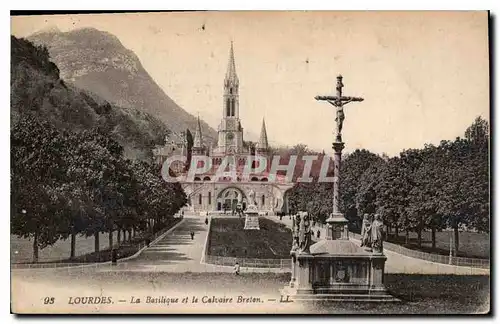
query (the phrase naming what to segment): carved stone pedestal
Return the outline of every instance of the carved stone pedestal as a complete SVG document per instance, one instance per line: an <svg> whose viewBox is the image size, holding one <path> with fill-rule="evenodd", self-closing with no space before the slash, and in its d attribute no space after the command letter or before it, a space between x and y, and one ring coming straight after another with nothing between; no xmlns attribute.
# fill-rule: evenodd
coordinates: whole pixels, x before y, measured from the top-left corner
<svg viewBox="0 0 500 324"><path fill-rule="evenodd" d="M249 205L245 211L245 224L244 229L247 230L260 230L258 212L257 207L254 205Z"/></svg>
<svg viewBox="0 0 500 324"><path fill-rule="evenodd" d="M294 300L320 300L343 301L389 302L400 301L387 291L384 285L384 272L386 257L383 253L375 253L368 251L349 240L346 227L347 221L340 213L332 213L328 220L328 231L326 238L312 245L304 250L294 247L291 252L292 264L291 282L283 289L282 293L287 295Z"/></svg>
<svg viewBox="0 0 500 324"><path fill-rule="evenodd" d="M386 257L381 254L375 254L367 252L350 241L332 240L324 240L311 246L311 253L298 253L292 252L292 280L283 290L283 294L289 295L294 300L319 300L342 301L392 302L400 300L390 295L386 289L383 282Z"/></svg>

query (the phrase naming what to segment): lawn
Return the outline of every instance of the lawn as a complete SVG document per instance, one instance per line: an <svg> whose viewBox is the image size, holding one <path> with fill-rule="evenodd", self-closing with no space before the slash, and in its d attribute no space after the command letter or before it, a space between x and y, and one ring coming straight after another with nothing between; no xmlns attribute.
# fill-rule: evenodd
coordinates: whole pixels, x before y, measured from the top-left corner
<svg viewBox="0 0 500 324"><path fill-rule="evenodd" d="M405 244L405 233L399 233L399 239L392 235L389 237L389 241L395 243L400 244L408 248L416 250L420 250L429 253L436 253L444 255L449 255L450 243L450 235L453 235L453 232L442 231L444 232L436 232L436 250L432 249L431 232L422 232L422 248L419 249L417 243L417 234L410 232L409 235L409 244ZM489 234L485 233L463 232L459 232L459 251L458 256L462 257L477 258L484 258L488 259L490 255L490 241Z"/></svg>
<svg viewBox="0 0 500 324"><path fill-rule="evenodd" d="M248 258L271 259L288 259L292 243L292 235L290 230L284 225L265 218L259 218L260 230L244 230L244 218L212 218L208 244L208 253L215 256Z"/></svg>
<svg viewBox="0 0 500 324"><path fill-rule="evenodd" d="M256 273L243 273L238 276L228 273L176 273L154 272L96 272L89 269L72 273L63 271L53 272L25 272L14 275L13 280L22 280L29 283L38 284L55 289L75 290L67 294L76 294L81 289L94 289L99 294L109 294L118 298L120 292L125 296L142 296L162 294L172 296L214 296L232 296L241 295L280 299L280 289L290 281L290 274ZM386 286L392 294L401 299L402 303L363 303L315 302L282 304L282 303L267 301L256 306L262 311L265 307L269 313L331 314L458 314L485 313L489 311L490 303L490 276L417 275L389 274L384 277ZM234 311L242 313L254 310L250 308L251 304L240 304ZM198 312L215 312L214 305L199 305ZM134 310L130 309L126 312L140 312L150 308L146 305ZM163 307L159 312L168 313L170 309ZM188 312L195 312L198 310L192 306ZM72 282L71 287L67 287L67 282ZM229 313L223 309L218 312Z"/></svg>
<svg viewBox="0 0 500 324"><path fill-rule="evenodd" d="M11 263L23 263L32 261L33 249L33 242L31 239L27 239L10 234ZM52 262L69 258L70 256L70 239L65 240L59 240L53 245L40 250L39 251L39 262ZM75 253L78 256L90 253L94 251L94 237L76 236ZM100 233L99 240L100 249L108 249L108 233ZM115 241L118 234L115 231L113 235Z"/></svg>
<svg viewBox="0 0 500 324"><path fill-rule="evenodd" d="M99 233L99 241L100 251L95 253L94 246L94 236L87 237L81 236L76 236L75 251L75 258L70 261L70 239L57 241L54 245L39 250L39 263L55 263L59 262L64 263L68 262L73 263L105 262L111 260L111 250L109 246L108 233ZM11 234L11 263L32 263L33 241L29 239L25 239ZM121 244L118 250L118 254L119 258L125 258L134 254L139 250L138 243L144 243L148 233L138 233L130 242L126 242ZM174 218L160 231L166 231L180 221L180 218ZM116 230L113 234L113 242L116 243L117 235Z"/></svg>

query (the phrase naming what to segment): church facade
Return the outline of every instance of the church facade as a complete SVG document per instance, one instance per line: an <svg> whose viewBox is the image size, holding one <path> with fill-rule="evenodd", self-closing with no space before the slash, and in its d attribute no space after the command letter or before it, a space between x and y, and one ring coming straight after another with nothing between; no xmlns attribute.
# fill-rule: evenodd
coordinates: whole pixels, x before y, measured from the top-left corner
<svg viewBox="0 0 500 324"><path fill-rule="evenodd" d="M223 86L223 95L222 116L218 129L218 138L215 146L204 142L200 122L198 121L193 142L192 153L192 159L199 157L207 157L211 162L211 168L202 174L194 176L192 181L185 180L180 182L187 196L189 204L188 209L195 211L219 212L230 211L240 208L245 209L249 202L249 193L254 194L254 203L260 212L269 214L287 211L286 191L293 187L293 183L285 181L285 177L275 176L270 179L269 173L271 162L266 126L263 118L259 140L253 148L245 145L242 125L239 115L240 111L239 98L239 80L237 74L233 46L231 42L228 65ZM153 152L159 163L163 162L168 155L181 152L186 155L185 143L181 145L170 143L166 143L165 147L156 148ZM236 180L232 177L220 176L217 170L228 161L236 168ZM266 168L255 165L255 158L267 160ZM248 163L253 163L249 174L244 175L244 170ZM184 174L188 174L188 170L183 170Z"/></svg>

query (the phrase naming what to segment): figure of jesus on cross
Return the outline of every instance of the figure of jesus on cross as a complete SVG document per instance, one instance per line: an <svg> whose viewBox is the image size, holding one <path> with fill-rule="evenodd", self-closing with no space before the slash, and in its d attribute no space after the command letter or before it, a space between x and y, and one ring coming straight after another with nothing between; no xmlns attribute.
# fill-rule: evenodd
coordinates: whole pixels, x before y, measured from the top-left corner
<svg viewBox="0 0 500 324"><path fill-rule="evenodd" d="M342 96L342 90L343 86L342 79L342 75L337 76L336 92L336 96L316 96L315 99L318 100L326 101L335 107L336 107L336 119L335 117L336 125L336 142L342 142L342 138L341 134L342 130L343 122L345 118L343 107L348 103L353 101L358 102L365 100L359 97L350 97Z"/></svg>
<svg viewBox="0 0 500 324"><path fill-rule="evenodd" d="M339 187L340 171L342 151L344 147L344 143L342 141L342 128L345 117L343 109L344 105L352 101L359 102L363 101L363 98L342 96L342 92L343 84L341 75L337 76L336 96L316 96L315 100L326 101L335 107L336 107L336 135L335 142L333 142L334 156L334 166L333 189L333 211L329 218L326 220L327 224L327 231L326 240L334 238L333 228L333 224L340 221L343 223L348 223L340 211L339 198ZM346 238L348 236L347 225L346 224L344 230Z"/></svg>

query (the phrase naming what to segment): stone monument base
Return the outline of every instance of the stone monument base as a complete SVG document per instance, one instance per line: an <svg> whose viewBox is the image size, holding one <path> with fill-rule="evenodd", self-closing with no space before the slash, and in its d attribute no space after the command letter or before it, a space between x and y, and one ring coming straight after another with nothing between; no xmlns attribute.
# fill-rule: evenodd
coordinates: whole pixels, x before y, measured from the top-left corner
<svg viewBox="0 0 500 324"><path fill-rule="evenodd" d="M244 229L247 230L260 230L258 212L257 207L254 205L249 205L245 211L245 222Z"/></svg>
<svg viewBox="0 0 500 324"><path fill-rule="evenodd" d="M292 276L290 284L284 287L282 293L288 295L293 300L316 300L335 301L396 302L400 300L389 293L385 287L383 281L386 257L382 254L368 252L348 240L323 240L311 246L309 252L292 251Z"/></svg>
<svg viewBox="0 0 500 324"><path fill-rule="evenodd" d="M246 214L245 220L245 224L244 229L247 230L260 230L258 215L253 216L247 215Z"/></svg>

